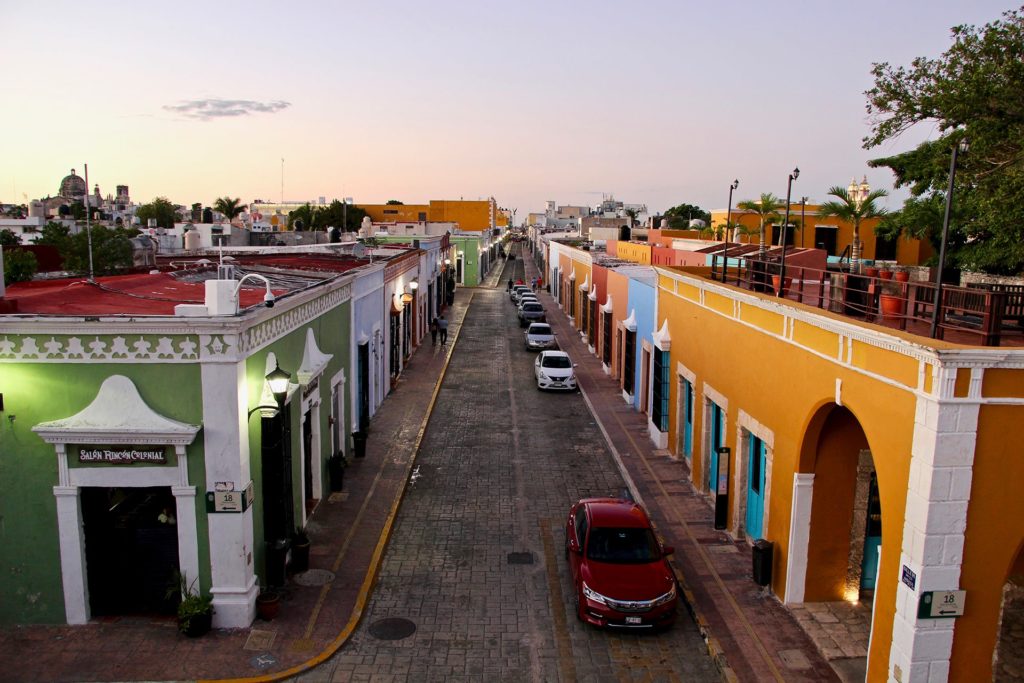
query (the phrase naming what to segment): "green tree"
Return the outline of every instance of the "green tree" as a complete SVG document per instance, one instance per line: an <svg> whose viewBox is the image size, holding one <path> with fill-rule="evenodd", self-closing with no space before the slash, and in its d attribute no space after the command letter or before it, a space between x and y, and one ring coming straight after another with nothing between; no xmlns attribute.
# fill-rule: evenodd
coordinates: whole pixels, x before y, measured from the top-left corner
<svg viewBox="0 0 1024 683"><path fill-rule="evenodd" d="M318 229L318 219L319 209L307 203L302 206L289 212L288 219L288 224L290 229L300 231L310 230L309 231Z"/></svg>
<svg viewBox="0 0 1024 683"><path fill-rule="evenodd" d="M860 225L863 219L881 217L886 214L886 209L875 204L878 200L888 195L887 191L880 189L872 190L862 199L855 196L850 196L847 189L839 186L832 186L827 194L836 198L822 203L817 212L818 217L835 217L841 220L852 224L853 232L853 240L851 252L850 265L851 272L860 273L860 258L862 250L862 243L860 239Z"/></svg>
<svg viewBox="0 0 1024 683"><path fill-rule="evenodd" d="M745 200L738 203L737 208L744 211L752 212L758 215L759 219L758 233L759 237L759 245L758 256L763 257L767 250L765 240L765 224L780 222L781 217L778 211L784 207L784 202L772 193L762 193L759 200Z"/></svg>
<svg viewBox="0 0 1024 683"><path fill-rule="evenodd" d="M8 285L13 283L31 280L37 272L38 266L35 254L27 250L21 249L3 249L4 277L4 284Z"/></svg>
<svg viewBox="0 0 1024 683"><path fill-rule="evenodd" d="M705 211L698 206L685 203L667 209L663 216L668 222L671 229L689 229L689 220L698 219L703 220L707 225L711 225L711 216L709 212Z"/></svg>
<svg viewBox="0 0 1024 683"><path fill-rule="evenodd" d="M135 214L143 226L147 225L149 219L156 219L157 226L167 229L172 229L177 219L177 207L164 197L158 197L150 203L143 205L137 208Z"/></svg>
<svg viewBox="0 0 1024 683"><path fill-rule="evenodd" d="M133 262L132 254L133 250L130 238L139 233L135 230L111 229L101 226L93 226L91 231L93 271L95 275L107 275L132 266ZM87 231L83 230L70 237L66 253L62 253L65 269L75 272L89 273L89 236Z"/></svg>
<svg viewBox="0 0 1024 683"><path fill-rule="evenodd" d="M70 228L60 222L49 221L42 229L38 238L35 239L35 243L53 246L62 255L67 252L70 239Z"/></svg>
<svg viewBox="0 0 1024 683"><path fill-rule="evenodd" d="M241 203L239 198L232 198L225 196L216 199L213 205L214 210L220 213L226 217L229 223L246 209L247 205Z"/></svg>
<svg viewBox="0 0 1024 683"><path fill-rule="evenodd" d="M403 205L405 204L401 201L393 199L391 199L386 202L386 205Z"/></svg>
<svg viewBox="0 0 1024 683"><path fill-rule="evenodd" d="M21 244L20 238L11 230L6 228L0 231L0 246L7 247L17 246Z"/></svg>
<svg viewBox="0 0 1024 683"><path fill-rule="evenodd" d="M912 198L923 203L904 207L908 217L918 216L923 208L945 198L952 148L965 138L970 144L969 150L959 156L953 202L957 219L950 224L951 239L946 251L950 262L962 267L1009 275L1024 269L1024 98L1024 7L1003 13L1003 18L979 28L964 25L952 28L952 46L937 59L918 57L907 67L879 63L873 67L874 87L865 93L873 131L863 141L867 150L892 140L919 123L936 127L941 135L906 152L870 161L871 166L889 168L895 173L897 187L909 186ZM889 227L902 223L894 218Z"/></svg>

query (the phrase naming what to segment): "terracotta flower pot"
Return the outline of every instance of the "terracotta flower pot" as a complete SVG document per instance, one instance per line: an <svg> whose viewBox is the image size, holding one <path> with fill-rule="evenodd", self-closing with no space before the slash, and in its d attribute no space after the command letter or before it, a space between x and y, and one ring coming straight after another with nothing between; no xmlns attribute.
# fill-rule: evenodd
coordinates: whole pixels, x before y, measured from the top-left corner
<svg viewBox="0 0 1024 683"><path fill-rule="evenodd" d="M878 276L883 280L892 280L894 276L894 272L890 270L881 270Z"/></svg>
<svg viewBox="0 0 1024 683"><path fill-rule="evenodd" d="M897 318L904 315L906 306L906 300L897 295L882 293L879 298L879 307L884 318Z"/></svg>
<svg viewBox="0 0 1024 683"><path fill-rule="evenodd" d="M875 267L866 267L864 270L864 275L871 277L878 277L880 272L879 268Z"/></svg>
<svg viewBox="0 0 1024 683"><path fill-rule="evenodd" d="M787 276L782 284L781 296L785 296L789 290L793 279ZM781 276L773 275L772 280L773 288L774 292L779 292Z"/></svg>
<svg viewBox="0 0 1024 683"><path fill-rule="evenodd" d="M280 608L280 595L277 591L270 590L263 591L257 596L256 603L257 616L261 619L267 621L273 620L278 615Z"/></svg>
<svg viewBox="0 0 1024 683"><path fill-rule="evenodd" d="M907 271L897 271L894 275L894 280L900 282L909 282L910 273Z"/></svg>

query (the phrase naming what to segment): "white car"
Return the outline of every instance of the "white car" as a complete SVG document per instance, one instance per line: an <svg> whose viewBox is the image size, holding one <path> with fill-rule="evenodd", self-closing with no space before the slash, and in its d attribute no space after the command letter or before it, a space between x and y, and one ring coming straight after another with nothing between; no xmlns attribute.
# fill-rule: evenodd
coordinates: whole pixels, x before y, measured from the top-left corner
<svg viewBox="0 0 1024 683"><path fill-rule="evenodd" d="M519 295L518 300L517 307L522 307L523 304L527 302L538 303L539 305L539 300L535 294L531 292L525 292Z"/></svg>
<svg viewBox="0 0 1024 683"><path fill-rule="evenodd" d="M543 390L547 389L573 391L577 390L577 382L574 370L575 366L566 352L555 350L547 350L540 353L535 362L535 373L538 389Z"/></svg>
<svg viewBox="0 0 1024 683"><path fill-rule="evenodd" d="M513 287L510 293L510 299L514 302L518 302L519 297L523 292L527 292L531 291L529 287L525 285L520 284Z"/></svg>
<svg viewBox="0 0 1024 683"><path fill-rule="evenodd" d="M535 350L552 349L556 348L555 336L549 324L545 323L531 323L525 333L526 350Z"/></svg>

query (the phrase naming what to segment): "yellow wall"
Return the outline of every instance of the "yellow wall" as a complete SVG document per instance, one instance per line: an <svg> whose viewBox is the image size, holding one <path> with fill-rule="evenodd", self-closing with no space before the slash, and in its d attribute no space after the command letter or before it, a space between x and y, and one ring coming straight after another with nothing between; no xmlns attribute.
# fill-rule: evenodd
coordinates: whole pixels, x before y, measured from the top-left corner
<svg viewBox="0 0 1024 683"><path fill-rule="evenodd" d="M739 307L739 318L733 318L733 306L721 304L725 294L709 296L707 305L699 305L698 290L681 283L670 287L662 277L658 293L659 324L667 318L672 339L671 366L674 373L679 363L696 373L693 468L695 483L704 489L704 383L728 398L726 443L736 454L740 410L771 432L773 440L770 493L764 537L775 542L772 590L784 595L794 473L820 471L824 488L830 480L845 481L844 500L852 500L856 459L834 460L821 456L838 434L858 434L871 448L882 501L884 546L878 584L872 666L887 667L898 570L916 401L916 373L906 373L906 358L897 352L870 351L874 374L893 373L892 384L883 382L846 361L839 333L819 328L793 335L800 345L786 340L785 317L773 303L764 308L745 304ZM836 597L839 571L819 554L829 549L818 548L807 558L828 576L825 586L808 571L808 595ZM841 401L854 419L853 425L830 426L825 417L833 411L837 379L841 384ZM671 382L669 445L677 444L677 382ZM850 520L848 516L840 545L843 575L848 557ZM842 529L844 520L814 517L815 527ZM732 493L738 493L737 471L730 471ZM813 503L827 502L833 491L822 502L816 480ZM658 273L673 276L680 270L658 268ZM733 519L730 504L729 528L736 529L740 520ZM821 529L812 529L812 535L821 536Z"/></svg>
<svg viewBox="0 0 1024 683"><path fill-rule="evenodd" d="M429 205L416 204L398 205L379 205L358 204L367 213L374 222L415 222L421 220L420 214L424 212L430 222L453 222L458 224L460 229L466 231L483 231L490 228L491 212L492 207L490 200L431 200ZM494 210L496 227L504 227L508 225L508 218L495 205Z"/></svg>
<svg viewBox="0 0 1024 683"><path fill-rule="evenodd" d="M651 265L651 247L649 244L618 241L616 245L616 257L628 261L640 264Z"/></svg>

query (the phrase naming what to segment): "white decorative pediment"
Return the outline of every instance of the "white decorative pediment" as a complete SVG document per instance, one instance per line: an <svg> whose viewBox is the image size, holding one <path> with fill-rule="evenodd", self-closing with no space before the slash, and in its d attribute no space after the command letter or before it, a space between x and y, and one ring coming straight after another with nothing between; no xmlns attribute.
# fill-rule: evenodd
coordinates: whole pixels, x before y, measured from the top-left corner
<svg viewBox="0 0 1024 683"><path fill-rule="evenodd" d="M583 283L579 287L580 291L584 292L588 291L590 287L589 278L589 273L588 273Z"/></svg>
<svg viewBox="0 0 1024 683"><path fill-rule="evenodd" d="M656 347L663 351L670 351L671 339L666 318L660 330L659 330L653 334L652 339Z"/></svg>
<svg viewBox="0 0 1024 683"><path fill-rule="evenodd" d="M122 375L113 375L105 379L92 403L77 414L63 419L40 423L31 429L48 443L128 444L190 445L201 427L170 419L155 412L144 402L132 380Z"/></svg>
<svg viewBox="0 0 1024 683"><path fill-rule="evenodd" d="M307 386L312 379L322 374L333 355L323 353L319 348L316 342L314 333L312 328L307 328L304 356L297 374L297 378L302 386Z"/></svg>
<svg viewBox="0 0 1024 683"><path fill-rule="evenodd" d="M597 291L597 287L596 282L592 287L588 297L590 301L596 301L598 296Z"/></svg>
<svg viewBox="0 0 1024 683"><path fill-rule="evenodd" d="M607 314L612 313L613 309L613 300L612 295L609 294L606 299L606 303L601 306L600 309L603 312Z"/></svg>
<svg viewBox="0 0 1024 683"><path fill-rule="evenodd" d="M575 281L576 279L576 275L574 267L569 277L570 282L571 281Z"/></svg>
<svg viewBox="0 0 1024 683"><path fill-rule="evenodd" d="M630 314L627 319L623 321L623 325L627 330L632 332L636 332L637 327L637 323L635 315L635 309L631 309Z"/></svg>

